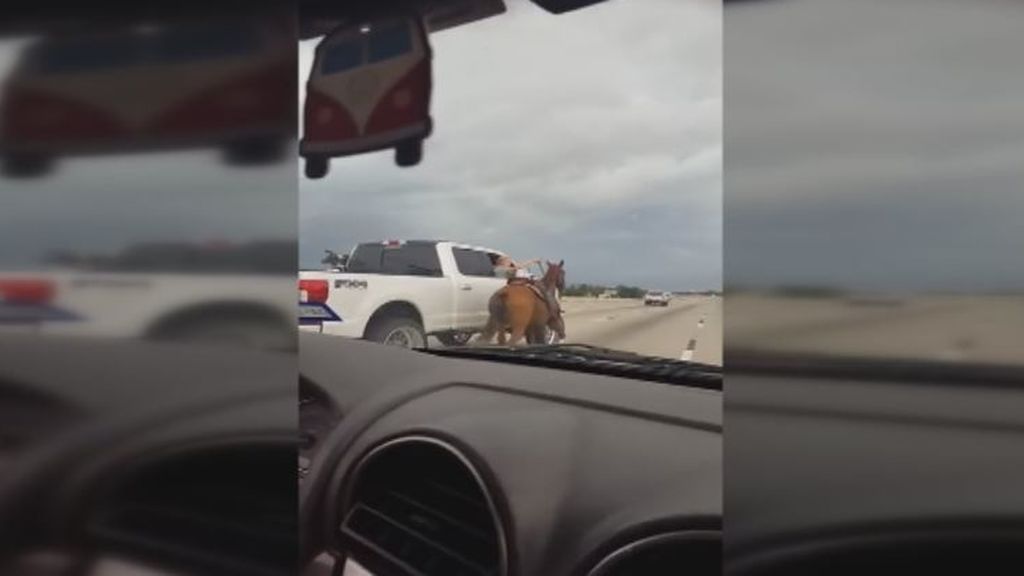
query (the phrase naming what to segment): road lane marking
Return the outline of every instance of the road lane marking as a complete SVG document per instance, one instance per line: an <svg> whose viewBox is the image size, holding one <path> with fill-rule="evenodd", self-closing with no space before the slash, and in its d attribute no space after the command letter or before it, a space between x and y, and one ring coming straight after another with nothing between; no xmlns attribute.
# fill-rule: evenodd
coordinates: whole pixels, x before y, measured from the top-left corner
<svg viewBox="0 0 1024 576"><path fill-rule="evenodd" d="M696 345L696 338L691 338L688 343L686 349L682 353L681 360L688 361L692 360Z"/></svg>
<svg viewBox="0 0 1024 576"><path fill-rule="evenodd" d="M697 340L695 336L688 341L687 347L682 352L680 359L684 361L691 361L695 351ZM702 317L698 321L697 326L698 330L703 329L706 320Z"/></svg>

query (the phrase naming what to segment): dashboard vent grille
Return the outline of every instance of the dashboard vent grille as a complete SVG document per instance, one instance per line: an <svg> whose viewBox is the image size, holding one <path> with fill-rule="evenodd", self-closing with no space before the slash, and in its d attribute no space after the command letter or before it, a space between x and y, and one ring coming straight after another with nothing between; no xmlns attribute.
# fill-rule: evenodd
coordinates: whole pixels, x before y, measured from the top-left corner
<svg viewBox="0 0 1024 576"><path fill-rule="evenodd" d="M295 450L291 444L267 442L195 450L157 458L124 471L99 497L88 523L88 533L101 549L119 551L146 558L171 570L249 576L291 574L297 561L298 511L294 472Z"/></svg>
<svg viewBox="0 0 1024 576"><path fill-rule="evenodd" d="M373 573L433 576L496 576L504 573L504 543L496 514L478 473L459 452L442 442L424 438L408 438L386 444L371 453L357 470L341 532L344 547L354 559Z"/></svg>

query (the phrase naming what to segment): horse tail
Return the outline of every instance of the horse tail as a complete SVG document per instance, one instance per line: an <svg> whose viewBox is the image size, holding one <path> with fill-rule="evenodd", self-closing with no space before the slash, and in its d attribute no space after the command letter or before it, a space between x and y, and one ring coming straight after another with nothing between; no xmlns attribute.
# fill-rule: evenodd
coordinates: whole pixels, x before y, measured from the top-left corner
<svg viewBox="0 0 1024 576"><path fill-rule="evenodd" d="M489 318L477 342L484 343L490 342L496 334L499 335L499 344L504 344L504 331L507 323L506 319L507 305L505 300L506 296L506 291L502 289L492 295L488 302Z"/></svg>
<svg viewBox="0 0 1024 576"><path fill-rule="evenodd" d="M506 300L508 291L503 289L496 292L489 300L488 307L489 313L492 319L497 322L499 326L504 326L507 322L507 307Z"/></svg>

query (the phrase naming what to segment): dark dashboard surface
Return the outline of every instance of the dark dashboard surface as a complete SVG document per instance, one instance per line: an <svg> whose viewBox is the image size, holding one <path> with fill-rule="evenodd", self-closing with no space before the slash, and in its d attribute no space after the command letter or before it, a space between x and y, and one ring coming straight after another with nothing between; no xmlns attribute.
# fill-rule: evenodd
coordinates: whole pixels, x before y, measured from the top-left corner
<svg viewBox="0 0 1024 576"><path fill-rule="evenodd" d="M4 338L0 343L0 373L7 406L24 419L9 419L5 433L12 456L0 478L0 518L5 519L5 547L29 535L44 537L66 532L93 502L82 496L113 479L141 456L158 458L220 444L288 448L251 459L239 451L226 457L251 468L225 467L221 479L194 469L201 487L239 484L265 466L289 470L253 496L247 508L258 511L276 493L292 503L297 490L305 559L325 549L340 551L335 540L346 480L360 457L386 440L407 434L444 438L473 457L500 501L515 574L580 574L623 545L666 532L721 529L723 490L730 507L725 540L729 574L815 573L754 568L779 555L910 540L936 562L935 551L955 549L981 534L1022 551L1024 518L1024 389L1002 376L998 382L836 376L738 371L729 375L725 409L729 413L723 476L722 396L719 392L554 370L438 357L351 340L313 335L302 337L299 394L296 398L295 356L180 346ZM305 431L299 453L308 459L306 477L295 485L295 430ZM984 553L1001 558L1005 548Z"/></svg>
<svg viewBox="0 0 1024 576"><path fill-rule="evenodd" d="M1019 573L1024 555L1024 450L1024 378L1011 386L1003 371L991 379L950 368L938 379L934 363L916 371L898 367L904 378L873 377L877 369L858 371L845 369L829 378L827 369L812 371L806 365L788 374L784 371L735 370L728 377L725 409L729 417L725 453L725 497L728 504L725 545L726 573L739 575L814 574L829 566L830 573Z"/></svg>
<svg viewBox="0 0 1024 576"><path fill-rule="evenodd" d="M639 538L676 530L720 529L721 523L721 392L482 361L443 358L361 342L304 334L300 342L302 375L308 384L327 393L334 407L312 412L344 414L336 427L309 450L309 473L300 487L305 556L337 547L333 539L339 520L340 495L358 458L378 443L403 435L426 434L446 439L466 451L481 465L503 504L515 574L578 574L614 549ZM314 416L312 427L322 427Z"/></svg>
<svg viewBox="0 0 1024 576"><path fill-rule="evenodd" d="M154 566L187 573L276 574L280 565L294 566L294 530L286 526L295 519L294 440L298 423L295 405L295 355L208 345L155 344L125 340L7 335L0 337L0 388L5 410L19 411L22 420L4 418L4 435L17 441L4 445L5 468L0 477L0 573L21 573L7 563L19 561L23 553L40 550L71 563L82 574L92 562L105 562L113 554L135 554ZM237 546L239 509L247 516L245 529L264 538L261 557ZM217 533L200 538L198 528L213 521L221 523ZM232 501L243 503L234 509L223 507Z"/></svg>
<svg viewBox="0 0 1024 576"><path fill-rule="evenodd" d="M6 528L4 546L47 545L102 554L125 548L166 566L201 573L276 574L279 567L295 567L287 558L290 536L299 533L305 561L326 549L342 553L335 538L345 484L356 461L370 449L398 436L423 435L446 440L476 462L499 506L500 520L508 540L509 574L582 574L622 547L657 535L687 531L719 535L722 509L722 405L721 392L559 370L446 358L335 337L303 334L298 362L301 374L297 392L294 355L202 346L69 339L5 338L0 344L0 381L38 415L40 434L10 462L10 473L0 478L0 515ZM252 547L240 536L253 528L266 545ZM228 524L202 539L196 529L211 522ZM236 502L246 519L225 515ZM296 430L299 434L299 481L295 471ZM125 505L148 516L124 516ZM287 527L288 517L298 517L296 529ZM208 503L203 494L219 494Z"/></svg>

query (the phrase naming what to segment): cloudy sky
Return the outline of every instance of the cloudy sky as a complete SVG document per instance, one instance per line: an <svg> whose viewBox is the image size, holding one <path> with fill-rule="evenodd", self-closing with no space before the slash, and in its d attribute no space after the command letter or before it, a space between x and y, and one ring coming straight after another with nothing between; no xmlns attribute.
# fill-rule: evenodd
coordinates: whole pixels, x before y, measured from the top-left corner
<svg viewBox="0 0 1024 576"><path fill-rule="evenodd" d="M1024 97L1024 3L995 0L788 0L729 4L725 11L726 170L725 175L725 273L729 284L813 283L867 290L1024 290Z"/></svg>
<svg viewBox="0 0 1024 576"><path fill-rule="evenodd" d="M22 265L56 248L104 251L147 240L292 237L301 219L304 264L315 266L324 247L343 248L364 239L441 236L487 245L524 257L566 258L570 281L628 282L677 288L717 286L722 262L722 90L721 9L708 0L610 0L603 4L557 18L515 1L508 14L435 35L435 134L428 142L424 164L399 171L387 153L338 160L324 182L302 181L301 211L297 213L294 165L244 170L224 167L215 151L68 159L51 178L34 181L0 180L0 266ZM912 290L1024 289L1024 193L1024 98L1024 4L994 0L781 0L730 4L725 13L726 170L724 223L726 276L737 284L817 283L867 289ZM15 61L20 41L0 41L0 74ZM312 45L300 52L308 67Z"/></svg>
<svg viewBox="0 0 1024 576"><path fill-rule="evenodd" d="M301 259L304 266L317 266L325 248L346 249L356 242L389 238L443 238L493 247L521 258L565 258L570 282L626 283L670 289L716 288L722 284L722 101L721 4L706 0L615 0L563 16L552 16L526 2L512 0L506 14L433 35L434 58L433 135L426 141L424 162L412 169L396 168L390 151L335 160L326 179L300 182ZM300 47L300 73L307 74L315 42Z"/></svg>

